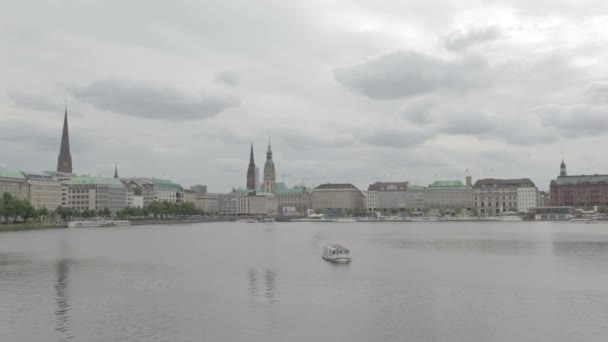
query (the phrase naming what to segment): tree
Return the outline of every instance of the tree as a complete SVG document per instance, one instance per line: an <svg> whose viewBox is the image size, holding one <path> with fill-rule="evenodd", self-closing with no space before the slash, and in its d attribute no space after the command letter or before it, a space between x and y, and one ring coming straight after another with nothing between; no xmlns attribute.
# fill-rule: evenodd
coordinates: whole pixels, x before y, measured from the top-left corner
<svg viewBox="0 0 608 342"><path fill-rule="evenodd" d="M474 216L478 216L478 209L474 207L473 209L472 207L471 214Z"/></svg>
<svg viewBox="0 0 608 342"><path fill-rule="evenodd" d="M109 208L107 207L105 207L101 213L102 216L107 217L107 218L111 216L111 212Z"/></svg>

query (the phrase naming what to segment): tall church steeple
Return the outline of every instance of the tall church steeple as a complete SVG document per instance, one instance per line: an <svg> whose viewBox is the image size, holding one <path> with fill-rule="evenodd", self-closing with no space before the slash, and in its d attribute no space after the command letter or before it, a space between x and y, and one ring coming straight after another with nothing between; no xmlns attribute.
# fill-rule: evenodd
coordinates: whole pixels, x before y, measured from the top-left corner
<svg viewBox="0 0 608 342"><path fill-rule="evenodd" d="M560 167L560 176L567 176L567 172L566 165L563 159L563 155L562 157L562 161Z"/></svg>
<svg viewBox="0 0 608 342"><path fill-rule="evenodd" d="M274 163L272 157L272 151L271 147L270 138L269 139L268 147L266 155L267 156L263 172L264 176L264 192L271 193L276 193L276 176Z"/></svg>
<svg viewBox="0 0 608 342"><path fill-rule="evenodd" d="M57 172L66 173L72 173L72 160L70 151L69 134L68 124L67 109L67 105L66 103L65 111L63 129L61 144L57 167Z"/></svg>
<svg viewBox="0 0 608 342"><path fill-rule="evenodd" d="M117 166L117 162L115 165L115 169L114 178L117 179L119 178Z"/></svg>
<svg viewBox="0 0 608 342"><path fill-rule="evenodd" d="M256 189L255 170L256 169L254 160L253 143L251 143L250 158L249 164L247 172L247 189L250 190L254 190Z"/></svg>

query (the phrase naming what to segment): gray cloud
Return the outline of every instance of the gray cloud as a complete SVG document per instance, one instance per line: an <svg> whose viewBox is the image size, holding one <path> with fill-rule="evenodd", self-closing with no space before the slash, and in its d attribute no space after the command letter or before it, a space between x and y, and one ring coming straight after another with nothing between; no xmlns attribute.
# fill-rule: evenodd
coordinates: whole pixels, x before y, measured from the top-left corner
<svg viewBox="0 0 608 342"><path fill-rule="evenodd" d="M457 90L475 87L481 84L486 77L485 73L486 63L483 59L470 57L454 61L444 60L410 51L396 51L372 58L360 64L348 67L334 69L334 76L337 81L353 91L375 99L392 99L405 98L444 89Z"/></svg>
<svg viewBox="0 0 608 342"><path fill-rule="evenodd" d="M218 73L214 79L215 82L229 86L238 86L238 85L240 81L240 76L233 72L226 71Z"/></svg>
<svg viewBox="0 0 608 342"><path fill-rule="evenodd" d="M539 115L544 125L558 129L563 134L571 136L590 135L596 135L608 133L608 107L602 106L584 104L564 105L549 104L535 108L534 112Z"/></svg>
<svg viewBox="0 0 608 342"><path fill-rule="evenodd" d="M607 80L602 82L595 82L590 84L587 88L584 95L585 99L590 102L589 103L601 105L608 105L608 84Z"/></svg>
<svg viewBox="0 0 608 342"><path fill-rule="evenodd" d="M422 144L433 136L432 132L420 130L401 130L392 128L390 129L386 129L378 130L363 137L363 142L376 146L396 148L408 148Z"/></svg>
<svg viewBox="0 0 608 342"><path fill-rule="evenodd" d="M35 110L48 111L54 111L56 112L61 110L63 106L59 101L54 101L42 96L22 92L16 91L7 93L7 95L17 106L21 107Z"/></svg>
<svg viewBox="0 0 608 342"><path fill-rule="evenodd" d="M70 89L73 95L82 101L87 102L100 109L140 118L172 120L196 120L205 119L216 115L229 108L239 106L241 102L236 96L215 91L208 91L202 94L195 95L186 93L171 87L118 79L95 81L86 87L79 87Z"/></svg>
<svg viewBox="0 0 608 342"><path fill-rule="evenodd" d="M502 37L502 33L499 27L493 26L480 28L469 28L453 32L442 38L445 47L449 50L460 50L489 41L496 40Z"/></svg>

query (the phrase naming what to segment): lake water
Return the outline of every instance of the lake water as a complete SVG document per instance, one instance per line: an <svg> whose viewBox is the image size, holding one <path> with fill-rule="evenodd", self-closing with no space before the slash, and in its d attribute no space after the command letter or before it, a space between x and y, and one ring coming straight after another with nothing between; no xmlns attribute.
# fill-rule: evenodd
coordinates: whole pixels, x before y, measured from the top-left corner
<svg viewBox="0 0 608 342"><path fill-rule="evenodd" d="M608 225L541 223L268 223L209 223L196 225L30 231L0 234L0 341L427 341L608 341ZM339 266L321 260L322 245L332 242L342 243L352 250L353 263Z"/></svg>

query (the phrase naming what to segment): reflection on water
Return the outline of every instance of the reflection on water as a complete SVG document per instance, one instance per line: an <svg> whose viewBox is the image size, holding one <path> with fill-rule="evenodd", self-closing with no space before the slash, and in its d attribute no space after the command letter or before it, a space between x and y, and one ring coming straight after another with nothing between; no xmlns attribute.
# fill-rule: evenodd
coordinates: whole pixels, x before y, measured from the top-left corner
<svg viewBox="0 0 608 342"><path fill-rule="evenodd" d="M276 276L275 272L271 270L267 270L265 273L265 281L266 289L265 296L272 302L276 301L275 300L276 290L275 285L276 287Z"/></svg>
<svg viewBox="0 0 608 342"><path fill-rule="evenodd" d="M451 252L454 251L469 251L488 254L509 255L532 255L537 253L541 246L541 242L532 240L515 240L497 239L493 240L463 239L445 239L421 240L415 239L397 240L387 240L375 239L374 242L390 246L395 248L410 249L421 249L443 251Z"/></svg>
<svg viewBox="0 0 608 342"><path fill-rule="evenodd" d="M55 286L57 308L55 312L56 320L56 330L62 334L62 341L68 340L72 338L69 327L69 316L70 306L68 289L69 277L69 259L60 259L56 266L56 272L57 276Z"/></svg>
<svg viewBox="0 0 608 342"><path fill-rule="evenodd" d="M608 256L608 241L577 241L557 240L553 240L553 251L554 255L558 256L581 257L589 257Z"/></svg>
<svg viewBox="0 0 608 342"><path fill-rule="evenodd" d="M275 301L277 280L277 276L275 271L271 270L265 270L264 275L264 284L265 288L264 295L271 303ZM249 295L254 297L258 295L258 283L257 285L258 277L258 272L254 269L250 269L248 272L248 289Z"/></svg>

